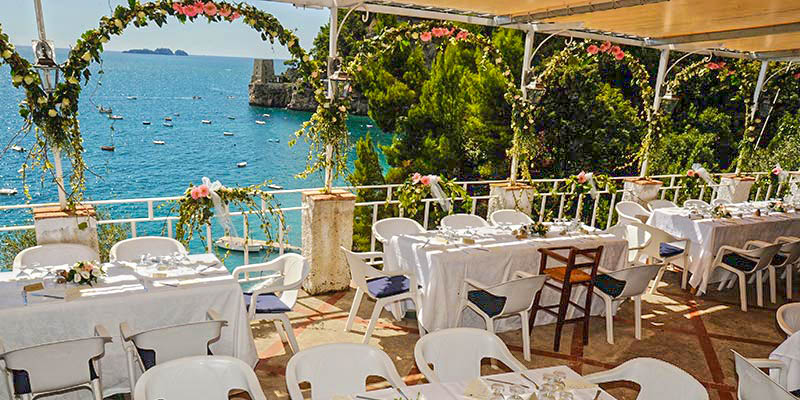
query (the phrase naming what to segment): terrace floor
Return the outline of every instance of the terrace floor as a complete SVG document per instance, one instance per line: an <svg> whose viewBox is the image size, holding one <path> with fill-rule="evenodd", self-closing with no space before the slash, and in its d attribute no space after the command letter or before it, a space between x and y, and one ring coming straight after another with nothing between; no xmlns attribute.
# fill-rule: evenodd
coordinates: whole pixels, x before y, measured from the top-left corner
<svg viewBox="0 0 800 400"><path fill-rule="evenodd" d="M634 340L633 303L624 303L614 320L616 345L606 343L604 318L593 318L590 329L590 344L583 347L579 335L573 335L574 324L565 326L560 353L552 353L554 325L538 326L533 330L532 362L523 360L521 335L519 331L499 334L519 360L531 368L565 364L582 374L610 368L634 357L655 357L674 364L690 373L708 388L711 399L731 400L736 398L736 379L731 348L748 357L765 357L786 338L775 323L775 310L785 301L785 289L778 285L778 304L769 304L767 284L765 287L765 308L755 307L755 286L748 286L749 307L746 313L739 309L737 288L720 292L713 289L710 295L695 297L680 289L677 274L667 273L659 295L645 296L643 303L643 332L641 341ZM320 344L338 342L361 342L374 303L364 300L352 332L346 334L343 330L355 291L351 290L313 297L301 294L291 318L300 347L305 348ZM371 339L371 344L383 349L394 361L400 373L409 385L426 382L414 364L413 349L419 337L414 320L394 321L389 313L384 311ZM260 358L256 371L267 398L288 398L284 375L285 367L292 353L283 347L272 323L254 322L252 326ZM616 384L603 386L619 400L635 399L637 390L634 384ZM485 363L484 374L491 373L492 366ZM376 380L375 387L383 387L382 382Z"/></svg>

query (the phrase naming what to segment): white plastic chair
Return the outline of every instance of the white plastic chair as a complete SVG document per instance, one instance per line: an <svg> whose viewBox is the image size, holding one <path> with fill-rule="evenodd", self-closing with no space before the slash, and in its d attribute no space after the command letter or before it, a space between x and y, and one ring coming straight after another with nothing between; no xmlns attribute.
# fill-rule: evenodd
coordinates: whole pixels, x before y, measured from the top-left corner
<svg viewBox="0 0 800 400"><path fill-rule="evenodd" d="M209 344L219 339L222 328L228 322L223 320L215 310L208 310L207 315L208 320L151 329L134 333L127 322L121 322L120 330L123 341L123 347L126 351L130 386L132 394L135 387L137 373L142 373L157 365L180 358L210 354Z"/></svg>
<svg viewBox="0 0 800 400"><path fill-rule="evenodd" d="M100 360L105 353L105 344L113 340L103 325L96 325L94 337L68 340L38 345L7 351L0 341L0 359L5 362L4 371L6 376L10 399L31 400L35 397L63 391L85 388L91 391L95 400L103 400L103 395L100 380Z"/></svg>
<svg viewBox="0 0 800 400"><path fill-rule="evenodd" d="M520 316L521 322L524 357L526 361L530 361L530 335L529 328L530 312L536 295L542 288L547 277L546 275L534 275L518 270L515 275L516 279L490 286L486 286L471 279L465 279L461 292L462 296L459 309L462 314L465 308L471 309L484 319L488 331L494 333L494 320L515 316Z"/></svg>
<svg viewBox="0 0 800 400"><path fill-rule="evenodd" d="M363 340L364 345L368 343L383 308L390 304L407 300L414 302L415 308L419 311L420 300L417 281L414 273L406 271L395 271L389 273L373 268L364 262L362 254L355 253L343 247L340 247L346 257L351 273L351 277L357 288L345 327L345 333L350 331L365 293L376 302ZM417 322L420 336L424 335L424 330L418 317Z"/></svg>
<svg viewBox="0 0 800 400"><path fill-rule="evenodd" d="M702 200L696 199L689 199L684 202L683 207L685 208L689 208L693 207L701 209L706 209L710 208L710 205L706 202Z"/></svg>
<svg viewBox="0 0 800 400"><path fill-rule="evenodd" d="M258 283L248 290L252 292L244 294L250 320L264 320L273 322L283 343L289 343L292 352L296 353L300 350L290 321L286 313L292 310L297 300L298 291L310 272L310 266L306 259L298 254L288 253L266 263L246 265L235 268L231 275L241 283L247 284ZM241 274L245 277L240 279Z"/></svg>
<svg viewBox="0 0 800 400"><path fill-rule="evenodd" d="M629 222L629 221L646 223L649 218L651 213L639 204L631 201L623 201L615 204L615 209L621 221Z"/></svg>
<svg viewBox="0 0 800 400"><path fill-rule="evenodd" d="M777 323L783 332L788 336L790 336L800 330L800 303L787 303L778 308L776 312L776 317Z"/></svg>
<svg viewBox="0 0 800 400"><path fill-rule="evenodd" d="M532 224L533 220L526 214L520 211L513 209L496 210L490 215L489 219L491 224L496 226L501 225L525 225Z"/></svg>
<svg viewBox="0 0 800 400"><path fill-rule="evenodd" d="M731 349L734 355L736 372L738 376L738 384L737 399L742 400L797 400L797 398L787 391L785 387L788 368L782 361L766 359L748 359ZM763 372L760 368L768 369L777 373L778 377L778 381L776 382Z"/></svg>
<svg viewBox="0 0 800 400"><path fill-rule="evenodd" d="M639 252L643 247L641 239L637 237L638 229L622 221L604 231L604 232L612 235L619 239L626 240L628 243L628 252L627 265L631 267L636 260Z"/></svg>
<svg viewBox="0 0 800 400"><path fill-rule="evenodd" d="M763 306L763 294L762 273L772 261L775 255L780 251L782 244L771 244L766 246L751 248L751 242L747 242L744 249L726 245L720 247L710 269L706 272L708 276L712 276L716 268L721 268L736 275L733 279L738 279L739 283L741 310L747 312L747 299L746 288L747 284L746 275L756 274L757 302L758 306ZM720 283L719 287L720 291L726 284L726 280L723 279Z"/></svg>
<svg viewBox="0 0 800 400"><path fill-rule="evenodd" d="M40 266L51 266L67 264L70 265L80 261L94 261L99 260L99 254L93 249L85 245L68 243L51 244L39 245L25 249L18 253L13 262L13 269L32 267L38 264Z"/></svg>
<svg viewBox="0 0 800 400"><path fill-rule="evenodd" d="M784 273L786 288L786 298L791 300L793 287L792 288L793 275L796 264L800 261L800 239L787 237L778 237L775 243L784 243L779 253L772 261L768 267L770 283L771 297L771 302L776 303L776 273L778 269L784 269Z"/></svg>
<svg viewBox="0 0 800 400"><path fill-rule="evenodd" d="M640 235L644 240L637 254L636 261L642 254L648 258L648 263L653 263L653 260L664 264L656 277L650 292L652 295L656 292L660 282L667 267L671 265L682 269L681 280L681 288L685 290L687 288L688 276L688 255L690 251L690 240L676 237L658 228L635 221L627 223L631 228L640 230Z"/></svg>
<svg viewBox="0 0 800 400"><path fill-rule="evenodd" d="M209 399L228 399L231 391L236 390L246 391L252 400L266 400L258 379L252 368L242 361L233 357L223 356L195 356L173 360L156 366L145 372L136 384L133 398L137 400L186 400Z"/></svg>
<svg viewBox="0 0 800 400"><path fill-rule="evenodd" d="M472 328L452 328L437 331L429 334L417 341L414 351L416 365L430 383L451 382L465 382L480 377L481 361L486 358L498 360L514 371L519 372L528 369L514 357L499 337L493 333L483 330ZM433 366L432 370L429 365Z"/></svg>
<svg viewBox="0 0 800 400"><path fill-rule="evenodd" d="M731 204L731 201L727 199L719 198L717 198L711 201L711 206L714 207L715 207L719 205L727 205Z"/></svg>
<svg viewBox="0 0 800 400"><path fill-rule="evenodd" d="M384 245L388 244L392 237L402 235L409 235L422 233L426 231L419 223L412 219L406 218L388 218L377 221L372 227L372 232L375 238Z"/></svg>
<svg viewBox="0 0 800 400"><path fill-rule="evenodd" d="M618 381L629 381L637 384L641 387L636 400L705 400L709 399L707 391L694 377L672 364L653 358L634 358L613 369L584 376L587 381L597 384Z"/></svg>
<svg viewBox="0 0 800 400"><path fill-rule="evenodd" d="M677 207L677 205L671 201L662 199L656 199L648 202L648 208L650 212L652 212L657 209L662 208L672 208Z"/></svg>
<svg viewBox="0 0 800 400"><path fill-rule="evenodd" d="M123 240L113 245L109 251L109 261L139 261L142 255L161 256L167 256L172 255L177 252L183 254L187 254L186 248L178 241L169 237L151 236L144 236Z"/></svg>
<svg viewBox="0 0 800 400"><path fill-rule="evenodd" d="M330 400L334 395L345 396L365 391L365 379L370 376L378 376L386 380L391 385L402 390L407 388L388 355L379 349L365 344L345 343L335 343L316 346L302 351L294 355L289 361L286 368L286 382L291 400L304 400L304 397L298 383L309 382L311 386L311 400Z"/></svg>
<svg viewBox="0 0 800 400"><path fill-rule="evenodd" d="M443 217L440 223L441 227L448 227L452 229L463 229L484 227L489 226L488 222L480 216L471 214L454 214Z"/></svg>
<svg viewBox="0 0 800 400"><path fill-rule="evenodd" d="M635 325L635 339L641 340L642 314L641 308L642 302L642 297L645 293L651 280L662 270L662 264L657 265L642 265L631 267L616 271L610 272L606 272L602 274L619 281L625 282L622 290L617 294L613 290L602 288L596 283L594 293L604 300L605 306L605 312L607 336L607 342L614 345L613 322L613 315L614 307L627 299L633 299L634 303Z"/></svg>

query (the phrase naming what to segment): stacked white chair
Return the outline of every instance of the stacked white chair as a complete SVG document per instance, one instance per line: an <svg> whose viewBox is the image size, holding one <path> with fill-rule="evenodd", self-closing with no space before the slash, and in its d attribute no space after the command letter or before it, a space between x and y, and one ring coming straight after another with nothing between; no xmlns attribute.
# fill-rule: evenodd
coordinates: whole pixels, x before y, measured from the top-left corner
<svg viewBox="0 0 800 400"><path fill-rule="evenodd" d="M94 261L99 260L99 254L93 249L87 246L79 244L63 243L51 244L39 245L25 249L18 253L13 262L13 269L37 266L50 266L68 264L70 265L80 261Z"/></svg>
<svg viewBox="0 0 800 400"><path fill-rule="evenodd" d="M388 273L371 267L362 259L362 255L341 247L349 265L351 274L351 278L357 287L356 293L349 313L344 332L349 332L351 329L364 295L365 294L376 302L366 331L364 336L363 343L368 343L380 315L381 310L387 305L407 300L414 302L416 309L419 310L420 302L419 292L416 278L413 272L404 272ZM418 317L417 320L420 336L424 335L424 330Z"/></svg>
<svg viewBox="0 0 800 400"><path fill-rule="evenodd" d="M378 376L386 380L389 384L405 393L407 388L388 355L379 349L365 344L343 343L321 345L304 350L294 355L289 361L286 368L286 382L291 400L304 400L303 394L299 386L300 382L308 382L311 386L311 399L318 400L330 400L335 396L345 396L364 391L366 378L370 376Z"/></svg>
<svg viewBox="0 0 800 400"><path fill-rule="evenodd" d="M737 396L739 400L796 400L797 398L791 393L787 391L785 387L788 368L783 362L777 360L763 359L748 359L731 349L734 355L736 372L738 377L738 387ZM763 368L775 372L778 377L777 382L772 379L761 370Z"/></svg>
<svg viewBox="0 0 800 400"><path fill-rule="evenodd" d="M465 279L461 292L462 297L459 309L462 314L465 308L469 308L483 318L488 331L494 333L494 320L517 316L521 317L521 322L524 356L525 360L530 361L530 334L529 329L530 313L536 294L541 291L547 276L543 275L533 275L517 270L515 279L489 286L484 285L471 279Z"/></svg>
<svg viewBox="0 0 800 400"><path fill-rule="evenodd" d="M641 387L636 400L708 400L709 396L705 388L696 379L676 366L654 358L634 358L613 369L584 376L587 381L597 384L619 381L629 381L637 384Z"/></svg>
<svg viewBox="0 0 800 400"><path fill-rule="evenodd" d="M651 280L662 270L662 265L640 265L611 272L607 272L600 276L606 276L618 282L623 282L622 289L613 290L609 285L602 288L596 284L594 293L604 300L605 308L605 312L607 336L607 342L614 345L613 320L613 314L615 307L627 299L633 299L634 303L635 325L635 338L641 340L642 314L641 308L642 304L642 297L645 293Z"/></svg>
<svg viewBox="0 0 800 400"><path fill-rule="evenodd" d="M713 276L714 271L719 267L733 274L739 282L741 309L743 311L747 311L747 297L746 288L747 284L746 275L756 274L757 302L758 306L763 306L763 295L762 274L767 268L783 245L779 243L767 245L762 247L751 248L749 241L744 248L739 248L725 245L720 247L708 273L708 276ZM725 286L726 280L720 282L720 290Z"/></svg>
<svg viewBox="0 0 800 400"><path fill-rule="evenodd" d="M778 308L776 315L777 324L787 336L791 336L796 332L800 331L800 303L787 303Z"/></svg>
<svg viewBox="0 0 800 400"><path fill-rule="evenodd" d="M650 212L652 212L657 209L662 208L671 208L676 207L678 206L674 203L668 200L660 199L656 199L649 202L648 203L648 208Z"/></svg>
<svg viewBox="0 0 800 400"><path fill-rule="evenodd" d="M794 270L800 259L800 239L796 238L780 237L775 242L784 244L779 253L773 260L768 267L770 283L771 297L771 302L776 303L776 272L780 269L784 270L786 289L786 298L791 300L793 288L792 286Z"/></svg>
<svg viewBox="0 0 800 400"><path fill-rule="evenodd" d="M496 226L501 225L525 225L532 224L533 220L526 214L520 211L513 209L495 210L489 217L491 224Z"/></svg>
<svg viewBox="0 0 800 400"><path fill-rule="evenodd" d="M264 320L273 322L283 343L288 342L293 353L297 353L300 349L297 343L291 323L286 313L292 310L297 300L298 291L310 272L310 266L305 258L297 254L287 253L269 262L242 266L235 268L232 274L241 284L249 285L254 284L245 295L245 301L248 308L248 315L250 320Z"/></svg>
<svg viewBox="0 0 800 400"><path fill-rule="evenodd" d="M702 200L696 199L689 199L684 202L683 206L686 208L694 207L704 209L710 208L710 205L706 202Z"/></svg>
<svg viewBox="0 0 800 400"><path fill-rule="evenodd" d="M207 321L188 323L134 332L126 321L120 324L120 331L127 357L129 380L132 394L136 384L137 374L143 373L157 365L180 358L210 354L209 344L220 338L222 329L227 323L213 310L207 310Z"/></svg>
<svg viewBox="0 0 800 400"><path fill-rule="evenodd" d="M226 356L195 356L170 361L152 368L143 374L136 385L133 398L137 400L186 400L209 399L228 399L231 391L246 391L252 400L266 400L258 379L252 368L242 361L238 359Z"/></svg>
<svg viewBox="0 0 800 400"><path fill-rule="evenodd" d="M416 342L414 352L416 365L430 383L467 381L480 377L481 361L486 358L500 361L514 371L519 372L526 370L525 366L514 357L500 338L493 333L483 330L471 328L451 328L430 333Z"/></svg>
<svg viewBox="0 0 800 400"><path fill-rule="evenodd" d="M489 226L488 222L480 216L472 214L454 214L443 217L440 223L441 227L448 227L452 229L458 229L477 228Z"/></svg>
<svg viewBox="0 0 800 400"><path fill-rule="evenodd" d="M91 391L95 400L103 400L101 381L100 359L105 355L105 344L113 340L103 325L96 325L95 336L79 339L67 340L6 351L1 341L0 344L0 358L5 364L3 370L6 375L10 399L31 400L35 397L77 389L87 389Z"/></svg>
<svg viewBox="0 0 800 400"><path fill-rule="evenodd" d="M637 259L642 256L647 257L649 263L657 262L665 264L659 272L651 289L651 294L655 293L666 269L670 265L680 268L682 270L681 283L681 288L686 290L688 279L688 266L689 264L688 255L690 251L690 240L676 237L658 228L636 221L632 221L628 223L630 229L639 230L639 234L635 235L644 239L638 254Z"/></svg>
<svg viewBox="0 0 800 400"><path fill-rule="evenodd" d="M646 209L636 202L628 201L623 201L615 204L615 209L621 222L641 222L646 223L647 219L651 216L651 212Z"/></svg>
<svg viewBox="0 0 800 400"><path fill-rule="evenodd" d="M169 237L151 236L144 236L123 240L113 245L109 252L109 259L112 261L127 261L132 262L139 261L143 255L160 256L167 256L175 254L173 253L187 254L185 247L178 241Z"/></svg>
<svg viewBox="0 0 800 400"><path fill-rule="evenodd" d="M387 218L377 221L372 227L372 232L376 239L384 245L384 246L388 244L392 237L402 235L410 235L424 233L425 230L419 223L412 219L406 218Z"/></svg>

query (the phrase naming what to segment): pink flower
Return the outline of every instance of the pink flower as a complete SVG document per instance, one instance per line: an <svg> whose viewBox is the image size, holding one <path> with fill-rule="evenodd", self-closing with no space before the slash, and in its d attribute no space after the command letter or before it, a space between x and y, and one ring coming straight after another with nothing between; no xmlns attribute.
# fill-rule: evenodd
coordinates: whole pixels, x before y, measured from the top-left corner
<svg viewBox="0 0 800 400"><path fill-rule="evenodd" d="M412 175L412 180L413 184L415 184L419 183L422 178L421 174L417 172Z"/></svg>
<svg viewBox="0 0 800 400"><path fill-rule="evenodd" d="M800 81L800 72L797 73L792 76L796 79L799 79Z"/></svg>
<svg viewBox="0 0 800 400"><path fill-rule="evenodd" d="M199 198L200 197L209 197L210 192L208 186L204 185L197 186Z"/></svg>
<svg viewBox="0 0 800 400"><path fill-rule="evenodd" d="M725 68L726 66L726 62L722 61L720 62L718 62L717 65L721 68Z"/></svg>
<svg viewBox="0 0 800 400"><path fill-rule="evenodd" d="M586 174L585 171L581 171L577 176L577 180L579 184L582 184L586 182L587 180Z"/></svg>
<svg viewBox="0 0 800 400"><path fill-rule="evenodd" d="M587 52L590 54L594 55L598 53L600 49L599 48L599 47L593 44L587 47Z"/></svg>
<svg viewBox="0 0 800 400"><path fill-rule="evenodd" d="M447 29L443 28L433 28L431 31L433 35L434 36L438 38L439 37L445 36L447 32Z"/></svg>
<svg viewBox="0 0 800 400"><path fill-rule="evenodd" d="M464 40L467 38L468 34L468 32L462 30L457 33L456 38L458 40ZM800 75L799 73L798 75Z"/></svg>
<svg viewBox="0 0 800 400"><path fill-rule="evenodd" d="M772 170L772 174L778 176L776 175L780 175L783 171L781 168L777 167Z"/></svg>
<svg viewBox="0 0 800 400"><path fill-rule="evenodd" d="M214 16L216 15L218 11L217 7L215 3L208 1L203 7L204 13L208 16Z"/></svg>
<svg viewBox="0 0 800 400"><path fill-rule="evenodd" d="M625 55L625 53L624 52L620 50L619 52L615 53L614 52L614 56L616 60L620 60L624 59Z"/></svg>
<svg viewBox="0 0 800 400"><path fill-rule="evenodd" d="M239 13L234 11L231 15L230 18L231 21L238 19L240 16L240 14Z"/></svg>
<svg viewBox="0 0 800 400"><path fill-rule="evenodd" d="M696 172L692 169L689 169L686 173L687 177L694 178L696 176Z"/></svg>
<svg viewBox="0 0 800 400"><path fill-rule="evenodd" d="M610 42L608 41L606 41L600 46L599 50L602 52L608 52L611 47L612 46Z"/></svg>
<svg viewBox="0 0 800 400"><path fill-rule="evenodd" d="M454 33L455 29L456 28L452 28L446 31L446 36L450 36Z"/></svg>
<svg viewBox="0 0 800 400"><path fill-rule="evenodd" d="M193 187L191 190L190 194L192 198L192 199L196 200L200 197L199 194L198 187Z"/></svg>
<svg viewBox="0 0 800 400"><path fill-rule="evenodd" d="M707 64L707 68L711 70L716 70L720 68L719 64L718 64L714 62L710 62L708 63Z"/></svg>
<svg viewBox="0 0 800 400"><path fill-rule="evenodd" d="M173 3L173 9L174 11L182 14L183 12L183 5L180 3Z"/></svg>
<svg viewBox="0 0 800 400"><path fill-rule="evenodd" d="M223 7L218 12L221 17L226 18L231 15L232 11L231 9L227 7Z"/></svg>
<svg viewBox="0 0 800 400"><path fill-rule="evenodd" d="M420 39L424 42L428 42L430 41L432 37L432 33L430 32L424 32L420 34Z"/></svg>
<svg viewBox="0 0 800 400"><path fill-rule="evenodd" d="M425 175L420 178L420 182L424 185L426 185L426 186L430 184L430 177L429 175Z"/></svg>
<svg viewBox="0 0 800 400"><path fill-rule="evenodd" d="M616 46L612 46L609 51L612 55L616 55L619 52L621 52L621 48L620 47L615 45Z"/></svg>
<svg viewBox="0 0 800 400"><path fill-rule="evenodd" d="M198 3L200 4L199 9L198 7L197 2L196 4L183 7L182 12L185 15L189 17L194 17L200 13L203 9L202 3Z"/></svg>

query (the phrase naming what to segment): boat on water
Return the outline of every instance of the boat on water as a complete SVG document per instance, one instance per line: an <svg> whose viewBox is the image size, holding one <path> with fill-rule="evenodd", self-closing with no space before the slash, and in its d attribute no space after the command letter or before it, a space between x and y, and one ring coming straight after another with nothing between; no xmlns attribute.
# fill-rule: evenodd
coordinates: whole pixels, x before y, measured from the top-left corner
<svg viewBox="0 0 800 400"><path fill-rule="evenodd" d="M201 123L204 124L210 124L213 122L210 120L202 120Z"/></svg>
<svg viewBox="0 0 800 400"><path fill-rule="evenodd" d="M282 186L275 184L268 184L267 187L271 189L278 190L282 190L283 188Z"/></svg>
<svg viewBox="0 0 800 400"><path fill-rule="evenodd" d="M265 121L257 120L256 119L255 123L261 125L265 125Z"/></svg>
<svg viewBox="0 0 800 400"><path fill-rule="evenodd" d="M110 114L109 119L114 120L122 120L125 119L121 116L117 115L111 115Z"/></svg>
<svg viewBox="0 0 800 400"><path fill-rule="evenodd" d="M237 167L239 168L243 168L247 166L247 162L239 162L241 163L237 163Z"/></svg>
<svg viewBox="0 0 800 400"><path fill-rule="evenodd" d="M194 100L198 100L203 98L200 96L192 96L193 101Z"/></svg>
<svg viewBox="0 0 800 400"><path fill-rule="evenodd" d="M222 236L214 242L215 246L222 249L232 251L244 252L245 239L241 237ZM266 246L266 242L252 239L247 239L247 248L248 252L255 253L262 251Z"/></svg>
<svg viewBox="0 0 800 400"><path fill-rule="evenodd" d="M101 150L106 151L114 152L115 150L115 146L100 146Z"/></svg>
<svg viewBox="0 0 800 400"><path fill-rule="evenodd" d="M11 147L11 150L22 153L23 152L25 152L25 149L23 147L16 145L15 145Z"/></svg>
<svg viewBox="0 0 800 400"><path fill-rule="evenodd" d="M268 118L271 116L269 115L271 114L265 113L261 115L264 116L262 117Z"/></svg>
<svg viewBox="0 0 800 400"><path fill-rule="evenodd" d="M17 189L11 188L0 188L0 195L15 195L18 193Z"/></svg>
<svg viewBox="0 0 800 400"><path fill-rule="evenodd" d="M172 118L168 116L163 119L166 121L172 121Z"/></svg>
<svg viewBox="0 0 800 400"><path fill-rule="evenodd" d="M164 141L160 140L155 140L154 139L153 144L160 145L164 145L165 143Z"/></svg>
<svg viewBox="0 0 800 400"><path fill-rule="evenodd" d="M236 118L232 116L231 116L226 117L230 120L235 120Z"/></svg>
<svg viewBox="0 0 800 400"><path fill-rule="evenodd" d="M110 114L113 112L111 107L107 108L105 108L102 106L98 106L97 108L99 113Z"/></svg>
<svg viewBox="0 0 800 400"><path fill-rule="evenodd" d="M162 126L169 127L173 127L174 125L172 123L166 122L162 124L164 125Z"/></svg>
<svg viewBox="0 0 800 400"><path fill-rule="evenodd" d="M137 96L127 96L127 99L130 100L136 100L138 99Z"/></svg>
<svg viewBox="0 0 800 400"><path fill-rule="evenodd" d="M227 136L234 136L234 133L233 132L229 132L226 131L222 133L224 134L222 135Z"/></svg>
<svg viewBox="0 0 800 400"><path fill-rule="evenodd" d="M143 121L142 124L145 125L151 125L151 122L149 121Z"/></svg>

